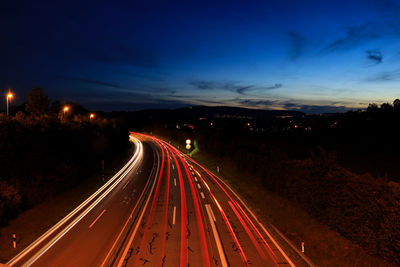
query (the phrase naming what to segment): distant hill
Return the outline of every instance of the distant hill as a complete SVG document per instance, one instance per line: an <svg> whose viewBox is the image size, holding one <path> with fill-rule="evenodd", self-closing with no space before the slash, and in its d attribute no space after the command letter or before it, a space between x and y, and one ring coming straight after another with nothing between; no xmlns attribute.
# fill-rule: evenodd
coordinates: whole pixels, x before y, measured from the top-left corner
<svg viewBox="0 0 400 267"><path fill-rule="evenodd" d="M306 114L302 112L283 110L266 110L242 108L237 107L221 106L212 107L208 106L195 106L191 107L188 107L170 110L160 109L145 110L134 112L135 117L137 116L155 119L167 119L165 120L174 119L214 119L223 118L230 119L228 118L237 119L252 119L265 121L269 121L277 118L288 117L301 117Z"/></svg>

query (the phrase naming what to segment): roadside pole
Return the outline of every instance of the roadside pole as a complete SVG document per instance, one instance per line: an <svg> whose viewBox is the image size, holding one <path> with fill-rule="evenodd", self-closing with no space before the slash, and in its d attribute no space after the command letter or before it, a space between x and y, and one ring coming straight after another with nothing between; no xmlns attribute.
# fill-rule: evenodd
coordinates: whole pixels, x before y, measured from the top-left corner
<svg viewBox="0 0 400 267"><path fill-rule="evenodd" d="M14 232L12 235L13 248L16 249L17 247L16 235Z"/></svg>

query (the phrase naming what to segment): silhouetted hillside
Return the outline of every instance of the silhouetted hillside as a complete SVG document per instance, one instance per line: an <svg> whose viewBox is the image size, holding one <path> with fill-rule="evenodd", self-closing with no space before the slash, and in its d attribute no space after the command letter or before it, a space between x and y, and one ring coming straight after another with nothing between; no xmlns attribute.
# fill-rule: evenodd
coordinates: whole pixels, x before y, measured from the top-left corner
<svg viewBox="0 0 400 267"><path fill-rule="evenodd" d="M170 110L160 110L156 109L134 112L136 116L145 117L156 119L156 118L161 119L194 119L205 118L209 119L220 118L254 119L264 121L270 121L275 119L279 117L286 116L299 117L304 116L304 113L302 112L283 110L269 110L251 109L235 107L223 106L212 107L206 106L195 106L191 107L188 107Z"/></svg>

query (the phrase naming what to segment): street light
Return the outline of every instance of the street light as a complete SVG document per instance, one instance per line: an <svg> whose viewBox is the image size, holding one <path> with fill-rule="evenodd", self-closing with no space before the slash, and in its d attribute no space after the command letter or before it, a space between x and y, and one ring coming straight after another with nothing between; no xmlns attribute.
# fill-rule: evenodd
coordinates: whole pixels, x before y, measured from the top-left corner
<svg viewBox="0 0 400 267"><path fill-rule="evenodd" d="M11 99L12 97L13 99L13 94L10 92L9 92L6 97L7 107L7 116L9 116L9 102Z"/></svg>
<svg viewBox="0 0 400 267"><path fill-rule="evenodd" d="M191 149L191 141L192 140L188 139L185 141L186 145L186 149L189 150Z"/></svg>
<svg viewBox="0 0 400 267"><path fill-rule="evenodd" d="M94 112L93 114L92 112L89 117L91 118L89 119L93 119L95 116Z"/></svg>
<svg viewBox="0 0 400 267"><path fill-rule="evenodd" d="M65 115L65 113L69 111L69 106L65 106L63 109L64 117Z"/></svg>

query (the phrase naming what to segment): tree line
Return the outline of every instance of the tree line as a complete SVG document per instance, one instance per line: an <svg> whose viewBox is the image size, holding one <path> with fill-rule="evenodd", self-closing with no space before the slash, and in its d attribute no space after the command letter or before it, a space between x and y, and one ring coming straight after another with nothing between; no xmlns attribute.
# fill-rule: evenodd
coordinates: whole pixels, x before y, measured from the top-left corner
<svg viewBox="0 0 400 267"><path fill-rule="evenodd" d="M120 120L97 114L89 118L89 112L81 106L71 102L62 104L58 101L51 101L44 93L42 88L34 87L27 95L28 102L12 116L0 115L0 226L5 224L19 213L24 210L80 184L83 180L92 175L100 172L102 159L108 161L127 154L130 147L129 143L128 130ZM67 104L68 112L62 110Z"/></svg>

